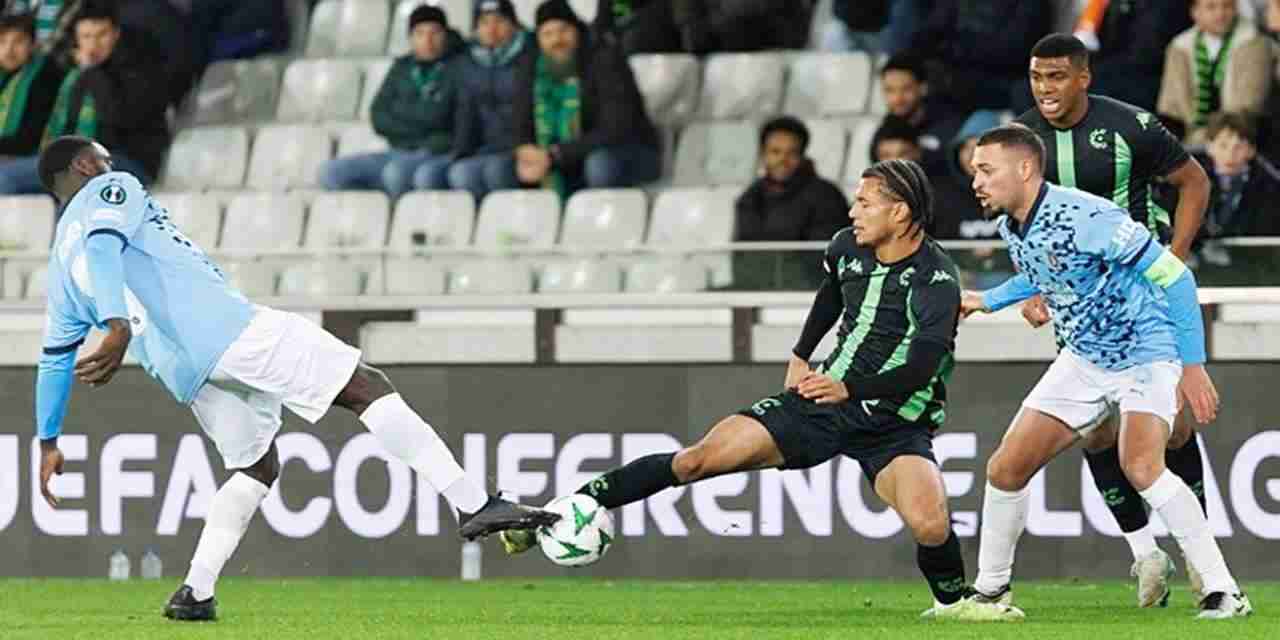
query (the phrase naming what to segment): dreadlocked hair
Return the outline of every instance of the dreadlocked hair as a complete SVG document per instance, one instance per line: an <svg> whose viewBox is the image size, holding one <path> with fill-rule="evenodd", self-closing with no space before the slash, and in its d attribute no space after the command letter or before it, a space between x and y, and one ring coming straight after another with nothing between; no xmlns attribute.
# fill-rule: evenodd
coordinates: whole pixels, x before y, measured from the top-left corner
<svg viewBox="0 0 1280 640"><path fill-rule="evenodd" d="M905 159L892 159L878 162L868 168L861 174L861 178L876 178L881 180L885 194L908 205L912 226L911 235L918 235L933 227L933 192L928 178L922 167L914 161Z"/></svg>

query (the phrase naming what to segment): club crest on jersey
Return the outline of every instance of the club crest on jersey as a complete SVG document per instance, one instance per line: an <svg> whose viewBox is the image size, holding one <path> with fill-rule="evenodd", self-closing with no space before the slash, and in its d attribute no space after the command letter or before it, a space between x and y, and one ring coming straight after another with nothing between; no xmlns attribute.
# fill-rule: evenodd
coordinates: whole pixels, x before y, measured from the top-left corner
<svg viewBox="0 0 1280 640"><path fill-rule="evenodd" d="M113 205L120 205L126 202L127 196L124 188L117 184L109 184L101 190L100 197L103 201Z"/></svg>
<svg viewBox="0 0 1280 640"><path fill-rule="evenodd" d="M904 287L909 286L909 281L915 271L914 267L910 267L905 270L901 273L899 280L900 285Z"/></svg>
<svg viewBox="0 0 1280 640"><path fill-rule="evenodd" d="M1095 129L1090 133L1089 138L1090 145L1097 149L1105 149L1109 146L1106 141L1107 132L1106 129Z"/></svg>

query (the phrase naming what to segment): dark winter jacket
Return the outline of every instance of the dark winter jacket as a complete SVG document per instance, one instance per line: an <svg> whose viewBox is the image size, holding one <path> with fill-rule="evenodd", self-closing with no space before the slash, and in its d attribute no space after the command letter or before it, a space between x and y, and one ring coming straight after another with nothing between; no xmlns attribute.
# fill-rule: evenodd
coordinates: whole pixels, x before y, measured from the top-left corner
<svg viewBox="0 0 1280 640"><path fill-rule="evenodd" d="M58 62L50 57L46 57L43 65L32 81L20 120L18 130L12 135L0 139L0 156L33 156L38 154L42 136L62 82L66 72ZM0 92L4 91L9 83L18 81L21 70L0 82ZM34 58L28 65L36 62Z"/></svg>
<svg viewBox="0 0 1280 640"><path fill-rule="evenodd" d="M599 148L624 144L658 145L658 135L648 116L632 70L624 56L614 47L602 46L594 47L586 46L577 53L580 85L582 135L577 141L560 144L559 168L570 174L580 174L586 155ZM535 68L540 53L523 59L517 71L516 91L513 103L513 115L516 146L537 143L534 116L534 90Z"/></svg>
<svg viewBox="0 0 1280 640"><path fill-rule="evenodd" d="M1254 158L1248 169L1248 180L1237 203L1222 197L1222 186L1215 172L1213 160L1205 154L1195 154L1196 158L1204 168L1210 179L1211 195L1200 234L1201 239L1208 238L1238 236L1280 236L1280 170L1260 156Z"/></svg>
<svg viewBox="0 0 1280 640"><path fill-rule="evenodd" d="M398 57L393 63L375 97L371 109L371 120L375 132L387 139L393 148L401 150L427 150L437 154L454 152L458 143L457 132L465 130L469 125L471 116L462 99L462 82L459 75L460 57L454 56L462 42L455 32L450 31L450 44L441 58L431 62L419 62L411 53ZM440 74L420 91L414 77L415 71L425 74L438 69Z"/></svg>
<svg viewBox="0 0 1280 640"><path fill-rule="evenodd" d="M1100 47L1093 62L1094 66L1118 63L1152 73L1154 78L1160 78L1167 46L1177 35L1191 26L1187 4L1162 0L1112 0L1108 5L1098 32Z"/></svg>
<svg viewBox="0 0 1280 640"><path fill-rule="evenodd" d="M811 161L806 159L790 179L780 184L763 177L751 184L735 203L735 241L743 242L766 241L825 241L830 239L836 231L849 224L847 199L837 186L817 175Z"/></svg>
<svg viewBox="0 0 1280 640"><path fill-rule="evenodd" d="M851 31L862 32L874 32L879 31L887 25L889 17L891 0L834 0L832 7L834 16L848 27Z"/></svg>
<svg viewBox="0 0 1280 640"><path fill-rule="evenodd" d="M913 38L913 48L928 58L938 59L950 66L979 70L989 73L1025 75L1028 57L1035 43L1051 29L1054 11L1049 0L937 0L925 26Z"/></svg>
<svg viewBox="0 0 1280 640"><path fill-rule="evenodd" d="M983 213L972 188L972 177L959 165L959 151L965 140L978 137L987 130L999 124L998 113L990 111L979 111L970 116L946 147L947 172L932 179L935 192L934 227L930 233L938 239L982 240L999 238L995 219L988 219Z"/></svg>
<svg viewBox="0 0 1280 640"><path fill-rule="evenodd" d="M531 33L519 32L510 46L510 50L492 50L473 43L465 54L458 57L457 61L462 89L468 110L473 114L468 126L460 132L459 149L465 154L494 153L515 148L513 105L517 91L517 69L527 59L537 56L537 42Z"/></svg>

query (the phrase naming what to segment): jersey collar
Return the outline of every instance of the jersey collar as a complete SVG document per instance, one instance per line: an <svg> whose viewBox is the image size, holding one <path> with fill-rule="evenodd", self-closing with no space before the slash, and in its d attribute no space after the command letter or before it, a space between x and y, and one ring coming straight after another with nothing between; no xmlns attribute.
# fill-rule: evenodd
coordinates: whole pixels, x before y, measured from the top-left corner
<svg viewBox="0 0 1280 640"><path fill-rule="evenodd" d="M1022 224L1018 224L1017 221L1010 216L1010 221L1013 226L1013 229L1019 238L1025 239L1027 232L1033 224L1036 215L1048 192L1048 182L1047 180L1042 183L1037 196L1033 204L1028 213L1026 220Z"/></svg>

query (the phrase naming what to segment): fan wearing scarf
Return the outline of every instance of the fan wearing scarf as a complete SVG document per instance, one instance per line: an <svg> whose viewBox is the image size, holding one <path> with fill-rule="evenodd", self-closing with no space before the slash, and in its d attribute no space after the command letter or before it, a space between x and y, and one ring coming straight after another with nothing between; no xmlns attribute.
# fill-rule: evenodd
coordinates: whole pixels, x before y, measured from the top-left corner
<svg viewBox="0 0 1280 640"><path fill-rule="evenodd" d="M580 188L631 187L660 177L660 157L657 132L648 117L631 68L618 49L588 44L586 28L565 0L547 0L536 12L536 34L540 52L523 63L518 73L514 109L516 142L516 176L522 185L554 189L563 199Z"/></svg>
<svg viewBox="0 0 1280 640"><path fill-rule="evenodd" d="M57 95L64 73L60 66L43 54L35 52L35 20L31 14L0 16L0 156L11 158L37 154L43 131Z"/></svg>
<svg viewBox="0 0 1280 640"><path fill-rule="evenodd" d="M1275 58L1271 42L1250 22L1237 15L1237 0L1192 0L1191 11L1194 26L1176 37L1166 49L1166 58L1157 105L1158 114L1181 121L1185 128L1184 142L1188 144L1205 144L1209 115L1221 111L1261 115L1271 89Z"/></svg>

